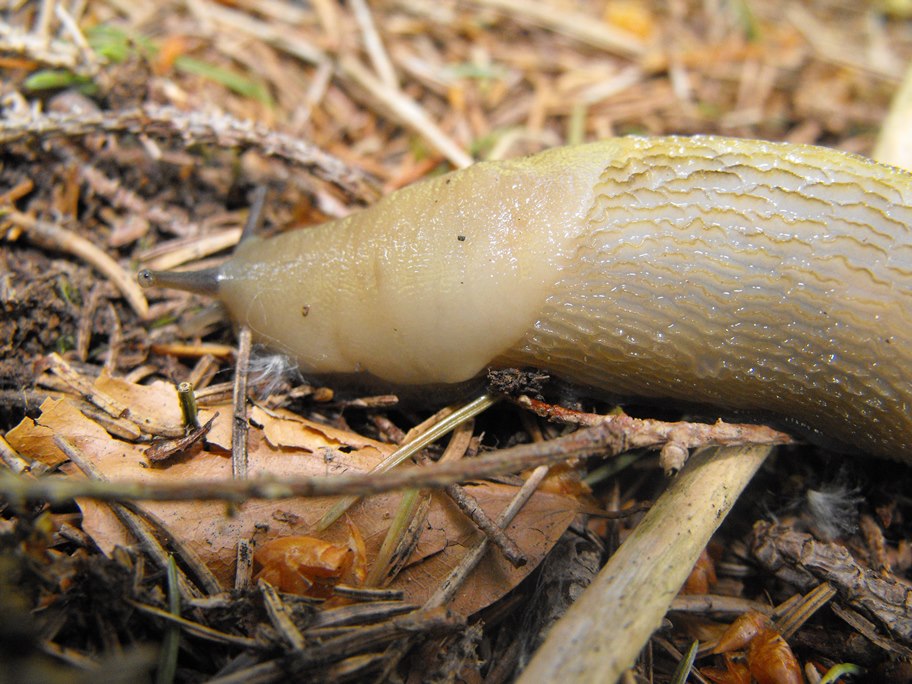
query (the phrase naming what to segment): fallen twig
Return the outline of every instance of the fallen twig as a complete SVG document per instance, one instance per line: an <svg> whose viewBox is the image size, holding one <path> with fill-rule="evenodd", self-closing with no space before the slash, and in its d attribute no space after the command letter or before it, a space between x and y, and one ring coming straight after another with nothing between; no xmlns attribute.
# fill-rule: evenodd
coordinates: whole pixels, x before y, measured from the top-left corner
<svg viewBox="0 0 912 684"><path fill-rule="evenodd" d="M59 136L74 138L99 133L125 133L137 135L181 138L185 146L210 144L226 148L254 149L266 156L272 156L308 169L317 176L337 186L352 198L366 202L376 200L380 194L375 185L362 174L313 145L298 138L273 131L248 121L243 121L225 114L215 115L194 111L189 112L166 106L149 105L142 108L110 113L82 113L78 115L52 113L0 120L0 144Z"/></svg>
<svg viewBox="0 0 912 684"><path fill-rule="evenodd" d="M596 681L615 682L632 663L662 619L709 539L771 450L764 446L705 450L694 456L565 616L556 624L519 679L521 683L556 681L568 684Z"/></svg>

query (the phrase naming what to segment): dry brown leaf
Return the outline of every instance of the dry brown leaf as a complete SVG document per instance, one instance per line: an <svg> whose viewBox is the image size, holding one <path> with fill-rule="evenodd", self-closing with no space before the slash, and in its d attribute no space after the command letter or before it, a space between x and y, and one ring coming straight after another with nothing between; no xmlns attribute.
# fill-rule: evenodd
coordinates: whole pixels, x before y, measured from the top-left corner
<svg viewBox="0 0 912 684"><path fill-rule="evenodd" d="M48 398L41 405L41 416L38 422L26 417L15 427L7 433L6 439L17 452L54 468L68 459L53 442L54 435L61 433L68 434L75 430L83 430L87 438L103 440L110 437L104 428L92 421L88 421L85 417L70 401Z"/></svg>
<svg viewBox="0 0 912 684"><path fill-rule="evenodd" d="M285 409L268 410L255 405L251 412L251 422L262 428L269 443L277 448L284 447L295 448L313 452L318 448L327 448L349 447L357 449L372 447L381 451L392 451L390 445L366 438L353 432L342 430L308 420Z"/></svg>
<svg viewBox="0 0 912 684"><path fill-rule="evenodd" d="M251 539L256 545L286 536L310 534L334 500L328 498L300 498L278 501L250 501L235 508L229 517L222 502L141 502L140 507L160 521L175 538L188 545L203 559L225 587L233 586L236 542ZM47 449L53 434L71 441L106 479L154 482L231 479L231 463L227 455L204 450L176 459L165 468L151 467L142 452L146 446L117 440L64 399L47 403L37 425L25 421L11 433L17 449L26 456L60 459L56 448ZM294 443L292 448L273 447L260 427L252 427L249 434L249 477L267 474L274 476L322 476L370 469L394 447L286 416L269 418L263 411L257 417L273 426L277 443ZM570 523L578 506L575 497L537 492L507 531L531 561L519 570L491 551L455 598L452 608L467 615L503 596L537 565ZM405 592L406 600L418 603L425 601L481 534L443 493L435 493L423 535L405 570L389 586ZM370 497L352 508L348 517L364 536L369 563L376 555L401 496L400 492ZM115 546L132 543L107 505L88 500L78 500L84 516L83 528L108 555ZM515 487L490 483L466 486L490 517L496 517L517 491ZM346 544L350 533L342 520L319 537L332 544ZM230 433L231 411L226 407L215 407L220 413L208 438ZM129 391L143 394L142 386Z"/></svg>
<svg viewBox="0 0 912 684"><path fill-rule="evenodd" d="M113 377L104 370L94 382L95 389L104 395L113 399L119 404L128 408L125 417L133 421L147 433L158 434L164 427L180 430L182 423L180 409L176 399L176 390L173 384L160 381L156 381L147 385L134 384L124 379Z"/></svg>

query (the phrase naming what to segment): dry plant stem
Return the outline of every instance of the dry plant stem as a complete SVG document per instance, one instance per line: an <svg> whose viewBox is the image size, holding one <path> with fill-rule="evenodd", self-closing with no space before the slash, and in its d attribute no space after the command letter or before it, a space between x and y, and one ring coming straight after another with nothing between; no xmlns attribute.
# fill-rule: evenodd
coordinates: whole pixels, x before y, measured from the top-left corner
<svg viewBox="0 0 912 684"><path fill-rule="evenodd" d="M564 35L599 49L625 57L639 57L645 52L645 45L635 36L612 26L595 17L569 11L563 7L559 7L535 0L471 0L476 5L493 8L510 15L518 21L535 24Z"/></svg>
<svg viewBox="0 0 912 684"><path fill-rule="evenodd" d="M815 539L809 534L763 521L755 524L752 534L751 553L761 565L789 583L803 589L816 586L820 581L826 581L835 588L842 603L862 610L889 632L895 641L912 647L912 588L890 573L875 571L857 562L849 551L841 544L824 542Z"/></svg>
<svg viewBox="0 0 912 684"><path fill-rule="evenodd" d="M108 505L120 522L138 542L143 551L150 557L156 566L162 569L166 569L168 564L168 553L156 537L147 522L142 516L131 510L125 505L110 501ZM200 597L200 593L181 570L178 570L178 588L182 601Z"/></svg>
<svg viewBox="0 0 912 684"><path fill-rule="evenodd" d="M248 429L247 406L247 385L251 347L251 330L246 326L242 326L238 333L238 348L233 395L232 452L232 474L234 479L242 480L247 478L248 466L248 454L247 441Z"/></svg>
<svg viewBox="0 0 912 684"><path fill-rule="evenodd" d="M54 14L62 26L63 32L68 34L82 54L84 62L88 65L91 72L96 74L99 66L98 59L85 36L80 29L75 18L58 3L54 3Z"/></svg>
<svg viewBox="0 0 912 684"><path fill-rule="evenodd" d="M109 279L122 294L136 314L143 320L148 316L149 308L148 303L138 284L108 255L84 238L69 230L50 222L40 220L12 209L4 213L5 218L24 229L30 240L46 248L55 249L71 254L84 260Z"/></svg>
<svg viewBox="0 0 912 684"><path fill-rule="evenodd" d="M408 560L417 544L422 531L431 499L427 491L407 490L402 496L380 549L364 582L365 586L376 586L389 581L395 577ZM415 439L449 415L450 411L445 409L413 429L406 435L387 419L375 418L376 422L397 442ZM475 423L471 419L457 426L440 461L457 460L463 456L469 443L464 437L468 428L470 438ZM424 467L432 462L429 456L423 451L416 454L415 461ZM466 497L454 501L461 507ZM472 517L467 508L462 511Z"/></svg>
<svg viewBox="0 0 912 684"><path fill-rule="evenodd" d="M900 87L893 100L887 117L881 127L876 146L873 151L872 158L883 163L900 167L908 170L912 169L912 128L908 124L912 110L912 64L907 69Z"/></svg>
<svg viewBox="0 0 912 684"><path fill-rule="evenodd" d="M430 497L427 491L411 489L403 492L381 546L371 564L370 570L363 583L368 587L381 586L398 572L399 567L408 557L416 544L420 530L426 518Z"/></svg>
<svg viewBox="0 0 912 684"><path fill-rule="evenodd" d="M710 594L686 594L675 597L669 610L680 612L705 614L710 613L732 615L738 615L752 610L767 615L771 615L773 611L772 607L765 603L744 598Z"/></svg>
<svg viewBox="0 0 912 684"><path fill-rule="evenodd" d="M363 35L365 47L375 71L385 86L391 90L399 90L399 85L395 70L379 34L370 9L365 0L351 0L352 9Z"/></svg>
<svg viewBox="0 0 912 684"><path fill-rule="evenodd" d="M551 421L570 425L591 426L607 423L614 425L617 430L633 436L628 448L661 446L666 449L671 444L687 449L705 446L734 446L746 444L759 444L782 445L795 442L790 436L763 425L726 423L720 420L715 423L669 422L650 419L640 419L624 415L605 415L575 411L522 396L517 399L517 404Z"/></svg>
<svg viewBox="0 0 912 684"><path fill-rule="evenodd" d="M187 238L181 238L168 242L153 250L148 250L140 256L143 266L152 270L169 270L187 263L199 260L235 246L241 238L242 228L228 228L221 230Z"/></svg>
<svg viewBox="0 0 912 684"><path fill-rule="evenodd" d="M195 429L200 427L198 416L198 409L194 389L192 384L188 382L180 382L177 388L178 398L184 426L189 429Z"/></svg>
<svg viewBox="0 0 912 684"><path fill-rule="evenodd" d="M419 104L399 90L389 88L376 77L354 57L346 55L339 60L339 69L344 77L351 80L359 87L365 90L389 109L402 124L420 134L434 148L457 168L466 168L475 161L460 146L442 131Z"/></svg>
<svg viewBox="0 0 912 684"><path fill-rule="evenodd" d="M0 22L0 49L6 54L22 56L40 63L48 67L68 69L79 75L88 76L94 75L95 64L80 64L78 49L71 43L57 39L49 40L47 36L43 36L33 33L27 33L4 22Z"/></svg>
<svg viewBox="0 0 912 684"><path fill-rule="evenodd" d="M301 33L290 29L279 22L259 20L249 13L231 9L218 3L196 0L188 4L188 8L200 15L206 25L212 22L221 23L223 29L256 38L307 63L318 64L325 62L329 57L313 43L307 41L305 36ZM284 3L282 11L286 16L292 6Z"/></svg>
<svg viewBox="0 0 912 684"><path fill-rule="evenodd" d="M439 463L426 467L403 467L390 472L278 479L266 476L246 481L224 480L202 480L182 482L156 483L136 481L102 482L46 479L24 480L8 473L0 472L0 494L16 500L40 499L55 503L66 501L78 496L103 500L122 500L126 499L167 501L212 500L241 503L250 499L281 499L302 496L361 496L418 487L444 488L450 484L518 472L532 468L600 454L604 457L616 455L631 448L636 439L616 430L606 423L545 442L517 446L453 463ZM60 450L80 452L70 441L58 435L53 440Z"/></svg>
<svg viewBox="0 0 912 684"><path fill-rule="evenodd" d="M452 631L465 625L463 621L448 614L447 610L439 609L432 610L420 609L411 613L389 619L377 625L362 626L350 630L345 634L325 640L318 644L307 648L297 654L295 663L302 666L313 665L340 660L347 657L375 649L388 643L398 637L431 632Z"/></svg>
<svg viewBox="0 0 912 684"><path fill-rule="evenodd" d="M308 629L315 629L325 627L336 627L355 626L360 624L375 623L383 619L412 612L420 607L400 601L385 601L381 602L361 604L357 603L331 608L323 608L313 615L308 623Z"/></svg>
<svg viewBox="0 0 912 684"><path fill-rule="evenodd" d="M382 589L361 586L359 587L352 587L347 585L339 584L334 587L334 594L338 596L352 599L361 602L362 606L366 608L365 602L394 602L401 606L407 606L409 610L403 610L403 612L407 612L418 607L414 605L401 603L404 599L404 592L400 590Z"/></svg>
<svg viewBox="0 0 912 684"><path fill-rule="evenodd" d="M709 539L770 451L770 447L754 446L704 450L694 456L607 564L596 579L553 629L520 678L519 683L554 681L570 684L595 681L616 682L626 668L630 667L663 617Z"/></svg>
<svg viewBox="0 0 912 684"><path fill-rule="evenodd" d="M108 176L95 166L88 164L84 164L79 167L80 178L88 185L92 192L105 198L113 207L160 226L166 226L181 221L175 215L160 205L147 203L144 199L135 192L124 186L120 181Z"/></svg>
<svg viewBox="0 0 912 684"><path fill-rule="evenodd" d="M193 574L199 587L209 596L220 594L223 590L219 581L194 549L188 544L172 535L167 526L161 521L159 517L143 508L137 504L127 503L123 506L142 519L147 526L151 526L165 542L169 548ZM194 591L192 596L185 596L181 598L186 601L197 597L198 592ZM183 570L178 569L180 579L184 577ZM164 552L162 557L166 558Z"/></svg>
<svg viewBox="0 0 912 684"><path fill-rule="evenodd" d="M783 603L776 607L760 604L756 607L750 604L757 603L743 599L733 599L732 607L739 605L738 601L743 607L736 613L742 613L752 610L774 618L772 622L775 629L784 639L788 640L803 626L805 622L836 595L835 589L825 581L803 596L793 596ZM699 649L701 656L715 652L720 640L716 638L701 642ZM682 599L694 599L694 606L698 605L697 600L703 597L694 595L690 596L677 596L672 603L671 610L680 610L679 603Z"/></svg>
<svg viewBox="0 0 912 684"><path fill-rule="evenodd" d="M162 437L177 438L183 437L185 433L181 426L163 424L154 416L138 414L135 409L131 411L131 407L95 388L93 381L78 372L55 351L46 357L48 365L53 374L63 381L64 385L102 411L108 418L89 417L103 424L105 428L128 439L136 440L144 433Z"/></svg>
<svg viewBox="0 0 912 684"><path fill-rule="evenodd" d="M375 185L362 174L352 169L336 158L297 138L279 133L223 114L213 115L195 111L184 112L173 107L150 105L142 108L110 113L86 114L50 114L0 121L0 145L27 139L44 139L54 136L77 138L98 133L141 135L151 137L169 137L181 139L185 146L210 145L226 148L253 149L266 156L272 156L312 171L314 175L337 186L353 199L371 203L381 196Z"/></svg>
<svg viewBox="0 0 912 684"><path fill-rule="evenodd" d="M521 567L529 561L516 544L502 531L494 520L490 518L475 498L460 485L452 484L445 488L446 493L467 517L471 519L482 532L487 535L493 544L499 548L507 560L515 567ZM474 430L474 419L459 425L453 433L445 451L439 460L440 463L456 461L462 458L470 445ZM426 465L430 462L421 461L422 465Z"/></svg>
<svg viewBox="0 0 912 684"><path fill-rule="evenodd" d="M240 239L243 241L255 237L257 233L261 231L264 220L264 208L267 197L267 189L265 185L260 185L253 191L248 215L244 225Z"/></svg>
<svg viewBox="0 0 912 684"><path fill-rule="evenodd" d="M425 610L445 605L450 602L458 589L483 557L488 545L489 537L483 537L463 558L459 564L441 584L424 605ZM532 495L549 471L549 467L542 465L535 469L507 506L498 517L496 523L500 529L506 528Z"/></svg>
<svg viewBox="0 0 912 684"><path fill-rule="evenodd" d="M810 617L831 600L837 593L834 587L827 582L823 582L803 597L802 601L791 611L775 622L776 628L785 639L791 638Z"/></svg>

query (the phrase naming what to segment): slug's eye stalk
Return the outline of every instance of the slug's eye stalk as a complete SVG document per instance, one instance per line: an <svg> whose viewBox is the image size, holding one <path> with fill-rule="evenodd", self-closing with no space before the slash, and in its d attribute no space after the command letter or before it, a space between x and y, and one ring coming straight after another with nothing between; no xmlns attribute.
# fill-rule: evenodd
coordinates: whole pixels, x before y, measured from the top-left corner
<svg viewBox="0 0 912 684"><path fill-rule="evenodd" d="M216 268L195 271L155 271L143 268L137 275L138 282L142 288L157 287L180 290L208 296L217 296L220 271Z"/></svg>

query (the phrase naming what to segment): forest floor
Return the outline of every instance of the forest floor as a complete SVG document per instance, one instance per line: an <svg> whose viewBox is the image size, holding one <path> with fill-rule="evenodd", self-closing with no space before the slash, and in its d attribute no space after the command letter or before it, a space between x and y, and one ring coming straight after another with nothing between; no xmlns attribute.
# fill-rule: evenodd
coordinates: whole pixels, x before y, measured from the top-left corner
<svg viewBox="0 0 912 684"><path fill-rule="evenodd" d="M436 405L306 383L280 359L257 350L206 297L137 286L138 270L215 266L225 261L251 215L268 235L341 217L417 180L472 165L620 135L716 135L822 145L912 168L900 137L882 137L912 54L912 4L831 0L345 0L165 0L155 3L47 0L11 4L0 21L0 461L0 682L145 681L421 681L503 682L515 680L575 598L676 481L663 473L661 426L697 418L673 406L626 405L625 440L650 445L608 461L588 454L607 452L588 412L617 415L610 403L575 399L569 408L507 400L460 420L450 439L425 447L414 459L432 472L425 482L363 478L343 486L326 475L364 473L442 418ZM604 650L635 654L617 670L584 670L577 682L611 671L630 681L670 682L694 642L701 643L689 682L816 681L838 667L853 681L912 681L912 474L905 464L837 454L798 442L769 454L707 546L680 596L655 589L661 621L651 639L619 631ZM568 450L511 523L496 520L539 465L563 444ZM759 635L719 656L708 651L742 614ZM554 405L565 395L538 377L518 376L506 384ZM373 492L329 526L321 524L341 495ZM199 413L182 418L176 388L188 382ZM778 433L745 427L744 442L784 440ZM467 515L506 529L483 536ZM292 498L266 485L296 482ZM261 188L268 198L258 214L250 210ZM599 662L599 655L572 653L577 662ZM512 471L497 458L518 458Z"/></svg>

